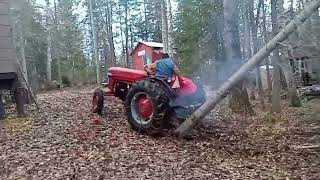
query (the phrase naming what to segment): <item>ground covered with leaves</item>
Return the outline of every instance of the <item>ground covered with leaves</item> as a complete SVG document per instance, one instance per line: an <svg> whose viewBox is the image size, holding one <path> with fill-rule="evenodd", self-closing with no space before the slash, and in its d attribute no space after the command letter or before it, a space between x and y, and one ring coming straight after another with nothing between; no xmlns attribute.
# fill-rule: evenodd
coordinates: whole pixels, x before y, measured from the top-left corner
<svg viewBox="0 0 320 180"><path fill-rule="evenodd" d="M19 119L11 115L5 120L0 122L0 179L286 179L320 179L320 151L319 146L320 118L318 119L320 113L319 100L305 102L303 108L285 108L280 115L273 115L255 108L256 116L235 115L222 106L210 114L197 129L192 132L192 136L188 139L179 139L170 135L155 138L131 130L126 120L122 103L117 99L110 97L106 100L106 114L102 117L90 113L90 104L93 88L73 88L60 91L54 91L38 95L38 100L42 111L37 111L33 105L28 107L30 114L29 118Z"/></svg>

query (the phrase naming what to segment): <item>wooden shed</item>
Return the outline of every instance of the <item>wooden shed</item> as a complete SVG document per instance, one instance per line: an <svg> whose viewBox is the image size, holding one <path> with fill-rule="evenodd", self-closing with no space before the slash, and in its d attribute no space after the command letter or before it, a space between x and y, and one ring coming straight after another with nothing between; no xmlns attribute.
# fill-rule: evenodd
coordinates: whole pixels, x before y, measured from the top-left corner
<svg viewBox="0 0 320 180"><path fill-rule="evenodd" d="M297 46L299 47L295 47L291 50L293 51L288 51L290 64L292 68L292 72L294 73L296 80L298 86L306 86L320 83L320 50L315 46Z"/></svg>
<svg viewBox="0 0 320 180"><path fill-rule="evenodd" d="M16 57L16 51L14 46L13 39L12 26L10 22L9 11L9 0L0 0L0 96L1 94L1 90L10 90L14 95L17 105L18 115L23 116L24 114L23 108L24 102L24 98L23 92L25 91L22 85L20 77L21 77L19 66Z"/></svg>
<svg viewBox="0 0 320 180"><path fill-rule="evenodd" d="M17 75L18 69L16 58L16 54L15 49L13 43L12 32L12 28L10 23L9 12L9 0L0 0L0 88L3 89L8 89L12 87L12 84Z"/></svg>
<svg viewBox="0 0 320 180"><path fill-rule="evenodd" d="M161 59L163 52L163 44L158 42L139 42L137 45L130 54L133 60L132 67L133 69L142 70L144 65L147 64L155 62L157 60ZM174 48L174 50L174 56L176 53Z"/></svg>

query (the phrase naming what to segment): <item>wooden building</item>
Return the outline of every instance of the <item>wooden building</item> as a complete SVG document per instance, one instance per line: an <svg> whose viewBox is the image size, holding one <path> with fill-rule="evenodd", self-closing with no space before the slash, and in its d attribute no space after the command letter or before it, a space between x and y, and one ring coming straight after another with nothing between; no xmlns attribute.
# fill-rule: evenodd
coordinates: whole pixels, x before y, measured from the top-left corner
<svg viewBox="0 0 320 180"><path fill-rule="evenodd" d="M19 116L24 116L24 96L23 92L26 92L22 86L21 80L22 75L20 72L19 65L16 58L16 52L13 41L12 26L10 21L9 12L9 4L10 0L0 0L0 94L2 90L10 90L14 96L16 101L18 113Z"/></svg>
<svg viewBox="0 0 320 180"><path fill-rule="evenodd" d="M292 72L294 73L297 85L299 87L312 85L320 83L320 51L317 47L313 46L300 46L294 48L290 51L289 52L288 51L290 64L292 68Z"/></svg>
<svg viewBox="0 0 320 180"><path fill-rule="evenodd" d="M132 58L132 68L135 69L139 70L143 70L143 66L146 64L152 63L156 61L157 60L161 59L163 52L163 45L162 43L154 42L139 42L132 52L131 51L130 55ZM176 53L174 48L174 50L174 56Z"/></svg>

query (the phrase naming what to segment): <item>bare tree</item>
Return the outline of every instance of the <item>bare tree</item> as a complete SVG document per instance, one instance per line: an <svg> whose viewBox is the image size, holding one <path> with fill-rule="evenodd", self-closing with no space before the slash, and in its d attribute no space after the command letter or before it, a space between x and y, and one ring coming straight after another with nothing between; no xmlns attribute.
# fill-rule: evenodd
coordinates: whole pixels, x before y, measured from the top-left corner
<svg viewBox="0 0 320 180"><path fill-rule="evenodd" d="M240 67L242 62L243 62L241 52L240 42L238 17L239 13L238 4L239 6L239 1L229 0L224 0L224 18L225 22L224 27L225 32L224 33L224 38L226 46L225 48L226 52L226 58L230 63L227 64L232 64L232 70L236 71ZM237 83L231 91L229 101L229 105L232 110L237 112L238 111L247 112L252 113L253 111L249 101L247 90L244 81Z"/></svg>
<svg viewBox="0 0 320 180"><path fill-rule="evenodd" d="M272 87L271 76L269 63L270 57L269 55L265 60L266 69L267 83L267 93L268 101L270 104L271 100L271 93ZM266 11L265 4L263 1L262 8L263 13L262 18L263 22L262 26L263 40L265 44L267 43L268 35L267 36L266 19Z"/></svg>
<svg viewBox="0 0 320 180"><path fill-rule="evenodd" d="M250 0L249 7L250 11L249 12L252 35L253 43L253 48L254 54L257 53L258 49L257 28L259 25L259 21L262 3L264 3L263 0L259 0L256 17L254 17L254 0ZM256 69L257 73L257 77L256 80L258 88L259 98L262 108L263 109L265 109L264 99L264 95L261 78L260 65L258 65Z"/></svg>
<svg viewBox="0 0 320 180"><path fill-rule="evenodd" d="M61 65L60 57L59 55L60 53L57 43L53 44L55 45L54 48L56 52L57 64L58 73L57 71L58 78L58 81L60 85L62 84L62 80ZM58 22L57 7L56 0L54 0L54 27L57 32L58 29ZM61 85L60 87L62 87Z"/></svg>
<svg viewBox="0 0 320 180"><path fill-rule="evenodd" d="M25 46L26 40L24 38L23 28L21 24L21 29L19 30L20 32L20 46L21 50L20 48L21 59L22 73L25 79L26 83L28 83L28 77L27 66L26 59L25 50Z"/></svg>
<svg viewBox="0 0 320 180"><path fill-rule="evenodd" d="M127 67L131 66L129 64L129 52L128 48L129 44L129 31L128 16L129 11L128 2L129 1L125 0L124 3L124 7L125 15L124 19L125 23L125 49L124 48L125 52L124 51L125 55L125 59L126 65Z"/></svg>
<svg viewBox="0 0 320 180"><path fill-rule="evenodd" d="M107 32L108 42L110 50L111 66L115 66L116 64L116 57L115 53L114 38L112 23L113 24L112 18L113 16L112 8L112 5L109 0L107 0L107 11L106 15L107 15L106 19L107 25Z"/></svg>
<svg viewBox="0 0 320 180"><path fill-rule="evenodd" d="M167 4L168 10L167 8L168 28L168 52L171 58L172 57L173 59L173 24L172 13L172 9L171 0L167 0Z"/></svg>
<svg viewBox="0 0 320 180"><path fill-rule="evenodd" d="M97 81L98 85L101 85L102 81L101 74L101 65L100 61L98 57L98 51L96 35L94 19L93 12L93 5L92 0L89 0L89 8L90 14L91 26L92 34L93 46L94 60L96 63L96 69Z"/></svg>
<svg viewBox="0 0 320 180"><path fill-rule="evenodd" d="M281 107L280 100L281 100L280 93L281 89L280 76L280 60L279 49L277 48L274 49L272 59L273 68L273 72L272 91L272 112L279 112L281 111ZM277 7L277 0L271 0L271 11L272 27L273 35L275 36L278 34L279 30L278 26Z"/></svg>
<svg viewBox="0 0 320 180"><path fill-rule="evenodd" d="M162 37L163 49L164 53L168 53L168 20L167 11L166 7L167 8L165 0L161 0L161 8L162 24Z"/></svg>
<svg viewBox="0 0 320 180"><path fill-rule="evenodd" d="M298 95L297 88L294 76L294 73L292 72L292 68L289 62L289 61L285 62L281 62L281 69L284 74L285 78L287 82L288 88L288 102L289 106L294 107L300 107L301 105L301 101ZM288 46L288 51L291 57L294 57L293 50L293 49L291 45ZM288 54L287 52L286 54ZM286 55L285 57L287 57Z"/></svg>
<svg viewBox="0 0 320 180"><path fill-rule="evenodd" d="M47 81L50 82L52 81L52 50L52 41L51 32L50 15L50 5L49 1L46 1L47 9L46 25L47 27Z"/></svg>

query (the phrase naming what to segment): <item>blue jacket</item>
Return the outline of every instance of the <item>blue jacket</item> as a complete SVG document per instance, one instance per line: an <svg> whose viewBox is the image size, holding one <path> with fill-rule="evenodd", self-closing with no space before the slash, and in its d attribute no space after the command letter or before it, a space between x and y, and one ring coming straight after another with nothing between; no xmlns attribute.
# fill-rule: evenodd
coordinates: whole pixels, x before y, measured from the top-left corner
<svg viewBox="0 0 320 180"><path fill-rule="evenodd" d="M165 58L167 59L161 59L157 61L156 66L156 76L160 77L164 77L168 79L171 79L174 72L175 65L173 60L169 58Z"/></svg>

